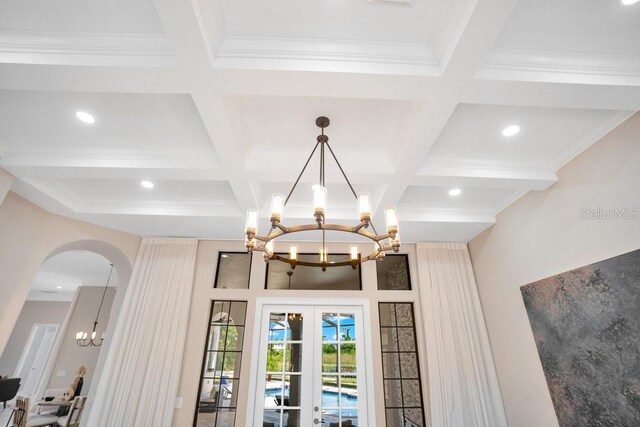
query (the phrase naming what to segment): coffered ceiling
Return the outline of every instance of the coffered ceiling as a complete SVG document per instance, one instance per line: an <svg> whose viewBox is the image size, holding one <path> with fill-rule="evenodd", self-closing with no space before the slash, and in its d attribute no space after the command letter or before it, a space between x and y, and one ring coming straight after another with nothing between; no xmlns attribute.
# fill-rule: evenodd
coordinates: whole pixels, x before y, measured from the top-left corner
<svg viewBox="0 0 640 427"><path fill-rule="evenodd" d="M398 205L403 241L469 240L493 224L498 213L527 192L543 190L556 182L558 169L640 109L640 3L624 7L616 0L594 2L538 0L277 0L269 2L242 0L63 1L51 3L12 0L0 3L0 167L17 177L11 190L55 213L143 235L195 236L228 239L241 239L245 209L258 207L265 216L272 192L287 193L315 144L317 115L330 116L329 141L357 190L371 192L376 211L373 219L382 225L382 207ZM357 219L355 201L335 164L327 165L328 216L342 220ZM310 186L318 180L315 162L303 177L284 214L294 224L312 219ZM92 114L96 123L86 124L76 118L78 110ZM519 125L520 132L508 138L501 133L508 126ZM139 185L144 180L154 183L151 189Z"/></svg>

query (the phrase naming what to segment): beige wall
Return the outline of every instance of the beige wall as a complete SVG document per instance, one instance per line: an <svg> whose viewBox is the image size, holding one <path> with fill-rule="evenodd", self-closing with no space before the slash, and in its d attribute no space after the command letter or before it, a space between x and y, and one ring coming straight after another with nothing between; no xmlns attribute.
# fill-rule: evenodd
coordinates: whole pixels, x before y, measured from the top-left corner
<svg viewBox="0 0 640 427"><path fill-rule="evenodd" d="M506 410L510 425L520 427L556 426L557 422L519 287L540 279L640 248L640 219L587 220L582 218L581 209L640 208L640 113L636 115L561 169L558 174L559 182L547 191L531 192L498 215L496 224L491 228L470 242L469 246Z"/></svg>
<svg viewBox="0 0 640 427"><path fill-rule="evenodd" d="M67 388L72 382L79 367L84 365L87 370L82 390L82 395L87 395L95 372L97 363L102 347L95 347L91 346L83 348L77 346L75 339L76 332L83 331L90 335L104 288L100 287L78 287L76 299L69 321L67 331L60 331L65 333L53 370L53 374L46 388L51 389ZM109 288L106 293L102 309L98 320L97 339L105 331L108 324L112 305L116 291L115 288Z"/></svg>
<svg viewBox="0 0 640 427"><path fill-rule="evenodd" d="M44 210L13 193L9 192L0 207L0 296L0 353L4 350L5 346L21 310L40 264L55 251L83 248L99 253L114 263L119 274L120 283L127 283L140 240L138 236L94 225L53 214ZM81 247L73 247L77 243L82 243Z"/></svg>
<svg viewBox="0 0 640 427"><path fill-rule="evenodd" d="M50 301L26 301L21 311L17 322L9 339L6 347L0 358L0 375L6 375L13 376L15 370L32 329L33 325L37 323L46 324L59 324L59 330L64 321L70 306L70 302Z"/></svg>
<svg viewBox="0 0 640 427"><path fill-rule="evenodd" d="M312 291L264 290L266 266L261 254L257 253L253 257L249 290L213 289L213 285L219 251L244 251L243 242L223 241L200 241L199 245L193 293L178 394L183 400L182 407L174 412L173 426L178 427L192 425L194 415L206 336L211 299L248 301L246 323L238 398L239 406L236 421L237 426L246 426L246 403L253 394L249 389L251 357L257 349L252 348L256 305L256 299L260 297L283 298L365 298L369 300L371 324L364 326L370 328L372 339L372 368L373 376L368 385L375 388L375 402L371 402L375 407L377 425L383 426L385 418L379 331L378 301L410 301L415 302L414 306L420 359L420 369L423 381L422 385L426 417L429 417L428 409L426 353L424 345L424 330L421 323L422 315L420 310L415 253L415 245L407 244L403 245L402 252L409 254L413 291L377 291L376 270L375 262L368 262L362 265L362 291ZM297 243L300 252L317 252L317 243ZM348 244L336 244L329 247L331 253L348 253Z"/></svg>

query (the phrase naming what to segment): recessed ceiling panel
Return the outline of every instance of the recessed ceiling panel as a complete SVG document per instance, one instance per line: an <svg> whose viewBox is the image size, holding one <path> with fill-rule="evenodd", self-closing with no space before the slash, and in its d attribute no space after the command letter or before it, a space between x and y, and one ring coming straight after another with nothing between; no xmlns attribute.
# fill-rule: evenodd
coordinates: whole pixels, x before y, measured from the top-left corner
<svg viewBox="0 0 640 427"><path fill-rule="evenodd" d="M222 0L220 3L227 33L231 36L302 38L319 39L333 39L414 43L428 43L445 4L445 0L423 1L415 1L410 4L401 4L392 2L380 3L372 3L365 0L332 0L324 1L302 0L292 1L286 0L261 1L257 0Z"/></svg>
<svg viewBox="0 0 640 427"><path fill-rule="evenodd" d="M40 156L78 158L85 156L100 157L106 161L115 158L140 158L141 153L150 158L168 157L175 161L187 157L209 162L211 168L217 167L217 158L207 132L189 95L132 94L17 91L0 91L0 139L6 147L6 156ZM78 119L77 112L89 113L92 123Z"/></svg>
<svg viewBox="0 0 640 427"><path fill-rule="evenodd" d="M619 0L594 1L572 0L521 0L518 4L513 14L506 24L495 46L496 48L532 51L560 52L581 54L626 55L640 56L640 8L638 4L627 7L622 7Z"/></svg>
<svg viewBox="0 0 640 427"><path fill-rule="evenodd" d="M478 165L494 165L498 167L524 167L555 171L557 168L601 137L599 133L619 113L602 110L582 110L570 109L460 104L457 108L427 156L427 169L429 161L445 159L448 161L465 162L471 167ZM506 128L517 124L519 133L509 137L502 135Z"/></svg>
<svg viewBox="0 0 640 427"><path fill-rule="evenodd" d="M311 97L266 97L257 96L237 98L239 115L246 127L251 153L247 165L249 169L256 169L268 159L272 162L284 162L279 165L270 163L271 167L285 167L289 170L293 167L299 171L313 149L321 130L316 126L315 121L318 116L327 116L331 122L325 132L329 137L329 142L343 167L352 172L375 169L382 171L389 170L392 166L388 160L388 154L398 142L400 129L406 119L409 103L401 101L373 100ZM326 158L331 155L327 151Z"/></svg>

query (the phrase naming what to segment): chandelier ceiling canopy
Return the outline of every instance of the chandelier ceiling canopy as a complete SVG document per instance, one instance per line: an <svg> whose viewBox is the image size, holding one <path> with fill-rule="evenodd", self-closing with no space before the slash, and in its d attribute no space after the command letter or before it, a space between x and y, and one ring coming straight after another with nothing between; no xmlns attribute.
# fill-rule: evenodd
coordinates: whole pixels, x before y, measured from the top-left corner
<svg viewBox="0 0 640 427"><path fill-rule="evenodd" d="M249 252L259 251L264 253L265 261L275 260L287 263L294 269L297 265L322 268L323 272L328 267L350 266L356 268L360 263L371 260L382 260L386 252L391 251L398 252L400 246L399 227L396 207L385 208L386 234L378 234L372 222L371 196L367 193L357 194L332 149L324 132L331 122L325 117L318 117L315 124L322 129L317 138L317 142L286 198L283 194L274 194L271 201L270 230L266 236L257 235L259 216L259 210L251 209L247 212L245 228L246 239L245 244ZM326 223L327 191L325 184L325 148L334 160L357 202L360 222L356 225L349 225ZM319 183L313 186L313 215L315 223L291 226L287 227L283 224L284 210L292 194L314 155L319 150ZM290 245L288 255L281 255L274 252L274 240L284 235L316 230L321 234L322 244L317 262L299 260L298 246ZM370 239L373 243L372 251L366 255L362 255L358 246L350 246L349 261L330 262L328 250L326 246L326 231L335 231L355 234Z"/></svg>

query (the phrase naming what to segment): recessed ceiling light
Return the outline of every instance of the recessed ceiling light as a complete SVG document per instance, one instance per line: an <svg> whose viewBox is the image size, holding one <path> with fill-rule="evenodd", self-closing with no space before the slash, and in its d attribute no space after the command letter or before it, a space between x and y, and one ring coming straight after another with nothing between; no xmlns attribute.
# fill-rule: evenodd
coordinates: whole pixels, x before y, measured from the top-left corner
<svg viewBox="0 0 640 427"><path fill-rule="evenodd" d="M450 190L449 190L448 194L453 197L458 196L462 193L460 192L462 192L460 188L454 188Z"/></svg>
<svg viewBox="0 0 640 427"><path fill-rule="evenodd" d="M140 182L140 185L144 187L145 188L150 189L154 188L154 184L150 181L146 180L144 180Z"/></svg>
<svg viewBox="0 0 640 427"><path fill-rule="evenodd" d="M56 289L62 289L62 286L57 286Z"/></svg>
<svg viewBox="0 0 640 427"><path fill-rule="evenodd" d="M76 117L82 122L86 124L91 124L95 123L95 117L91 114L87 112L83 111L77 111L76 113Z"/></svg>
<svg viewBox="0 0 640 427"><path fill-rule="evenodd" d="M516 125L510 125L503 129L502 134L506 137L510 137L515 135L520 132L520 126Z"/></svg>
<svg viewBox="0 0 640 427"><path fill-rule="evenodd" d="M640 0L621 0L620 3L624 6L628 6L632 5L636 3Z"/></svg>

